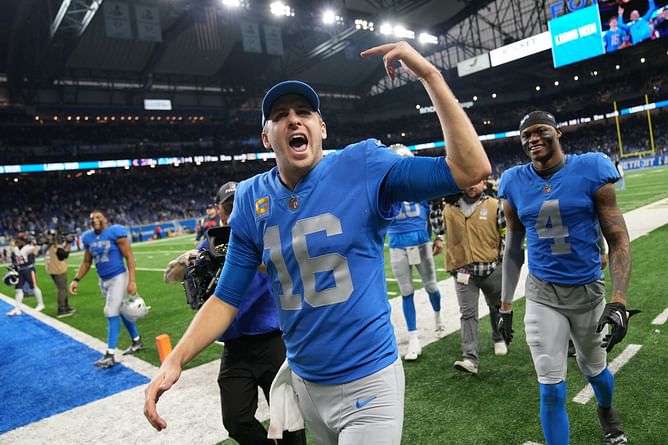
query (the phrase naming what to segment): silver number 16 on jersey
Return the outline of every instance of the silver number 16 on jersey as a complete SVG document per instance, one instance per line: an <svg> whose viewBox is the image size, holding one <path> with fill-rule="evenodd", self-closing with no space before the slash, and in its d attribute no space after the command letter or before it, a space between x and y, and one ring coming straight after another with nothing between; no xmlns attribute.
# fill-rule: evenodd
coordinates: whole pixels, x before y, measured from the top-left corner
<svg viewBox="0 0 668 445"><path fill-rule="evenodd" d="M342 232L340 220L331 213L328 213L296 221L292 229L292 248L299 267L298 271L304 288L304 300L312 306L316 307L345 302L353 292L353 285L347 259L343 256L337 253L326 254L314 257L309 256L307 245L307 235L324 231L328 237L341 234ZM301 295L295 294L293 281L282 254L280 234L278 226L272 226L266 229L264 236L264 243L265 249L269 249L269 256L277 271L282 290L280 299L282 310L300 310L302 305ZM316 273L331 272L336 282L336 286L316 291Z"/></svg>

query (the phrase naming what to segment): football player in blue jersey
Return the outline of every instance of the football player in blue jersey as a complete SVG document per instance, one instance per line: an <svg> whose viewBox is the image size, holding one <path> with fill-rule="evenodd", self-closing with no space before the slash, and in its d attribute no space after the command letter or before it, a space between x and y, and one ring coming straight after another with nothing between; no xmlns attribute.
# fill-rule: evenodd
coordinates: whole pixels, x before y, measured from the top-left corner
<svg viewBox="0 0 668 445"><path fill-rule="evenodd" d="M404 358L408 361L416 360L421 353L421 346L418 338L412 271L413 265L417 269L429 297L435 315L435 333L438 338L443 337L445 329L441 319L441 295L437 283L433 247L427 227L430 208L428 201L420 202L404 202L400 204L400 210L388 228L388 239L390 251L391 268L398 284L402 298L402 307L409 337L408 349ZM400 156L414 156L405 145L395 144L389 147Z"/></svg>
<svg viewBox="0 0 668 445"><path fill-rule="evenodd" d="M126 295L134 295L138 292L135 280L135 262L128 237L128 232L125 227L118 225L109 225L108 221L102 211L94 210L90 215L92 229L85 232L82 236L84 248L84 257L78 271L69 286L69 291L76 296L79 281L85 276L94 261L96 269L100 279L99 283L103 295L106 300L103 313L108 322L108 347L104 356L95 362L96 367L108 368L117 364L114 356L120 333L120 325L122 321L129 333L133 343L124 351L123 355L131 354L144 348L135 322L127 319L120 313L122 301ZM124 258L127 265L127 271L124 262Z"/></svg>
<svg viewBox="0 0 668 445"><path fill-rule="evenodd" d="M610 159L602 153L586 153L582 155L565 155L560 142L562 134L553 115L543 111L534 111L524 116L520 124L520 141L531 162L505 171L501 179L499 196L503 198L508 230L502 269L503 276L500 330L508 343L512 340L512 300L524 259L523 242L527 238L529 276L526 281L526 300L525 329L540 387L540 419L547 445L564 445L569 443L569 423L565 405L567 357L569 337L574 341L578 366L592 386L598 402L598 414L606 444L627 444L617 412L612 407L614 378L606 364L606 353L627 334L629 312L625 309L631 268L630 242L624 219L616 201L614 184L620 177ZM599 240L602 232L609 247L609 260L612 282L612 298L606 305Z"/></svg>
<svg viewBox="0 0 668 445"><path fill-rule="evenodd" d="M279 319L286 346L292 388L311 435L317 444L400 444L403 424L404 375L390 318L384 269L383 243L389 225L403 200L415 202L455 192L487 177L492 169L473 127L438 69L405 42L383 44L360 53L364 57L382 55L387 74L394 79L398 62L419 79L430 96L442 126L447 146L447 158L400 157L373 138L324 156L322 144L328 133L320 111L320 98L310 86L300 81L284 81L269 89L262 103L262 142L276 154L277 167L240 183L234 198L234 209L229 222L232 232L227 255L215 296L206 302L145 391L144 416L159 431L168 425L156 410L156 401L180 378L182 366L225 331L234 318L242 298L261 262L267 266L279 307Z"/></svg>

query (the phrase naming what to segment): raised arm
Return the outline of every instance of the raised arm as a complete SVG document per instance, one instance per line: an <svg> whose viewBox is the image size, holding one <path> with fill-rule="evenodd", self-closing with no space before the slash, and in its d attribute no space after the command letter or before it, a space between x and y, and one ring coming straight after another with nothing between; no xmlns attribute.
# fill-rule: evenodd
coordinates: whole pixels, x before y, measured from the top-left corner
<svg viewBox="0 0 668 445"><path fill-rule="evenodd" d="M422 82L433 104L440 122L446 144L446 161L457 184L461 189L474 185L491 174L491 165L474 128L468 117L457 101L439 70L431 63L407 43L402 41L378 46L366 50L361 53L362 57L367 57L375 55L382 55L386 71L390 79L394 80L396 72L395 63L399 62Z"/></svg>

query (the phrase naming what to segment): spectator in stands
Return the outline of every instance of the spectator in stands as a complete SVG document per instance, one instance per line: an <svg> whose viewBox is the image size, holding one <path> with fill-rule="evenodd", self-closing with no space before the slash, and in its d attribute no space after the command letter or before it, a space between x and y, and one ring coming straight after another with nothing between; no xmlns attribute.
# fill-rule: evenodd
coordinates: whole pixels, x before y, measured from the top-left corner
<svg viewBox="0 0 668 445"><path fill-rule="evenodd" d="M655 34L655 38L661 38L668 37L668 6L664 6L660 12L654 20L653 28Z"/></svg>
<svg viewBox="0 0 668 445"><path fill-rule="evenodd" d="M137 289L135 278L135 262L128 236L127 230L122 226L116 224L110 225L104 214L101 210L93 210L90 215L90 220L92 228L83 234L84 256L78 271L69 286L69 291L76 296L79 282L85 276L90 269L94 260L99 279L100 288L105 299L104 314L108 321L107 350L104 356L95 362L96 367L108 368L117 364L115 357L115 350L120 334L120 326L121 320L129 333L133 343L124 351L123 355L132 354L144 348L135 322L127 319L120 313L121 304L126 295L136 295ZM124 262L124 258L127 265L127 271Z"/></svg>

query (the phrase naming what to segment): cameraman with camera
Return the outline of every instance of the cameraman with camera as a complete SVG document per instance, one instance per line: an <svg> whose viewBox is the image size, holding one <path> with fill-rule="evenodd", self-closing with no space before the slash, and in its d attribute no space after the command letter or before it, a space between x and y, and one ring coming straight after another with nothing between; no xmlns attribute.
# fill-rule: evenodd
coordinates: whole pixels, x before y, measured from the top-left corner
<svg viewBox="0 0 668 445"><path fill-rule="evenodd" d="M67 271L68 267L67 260L71 250L71 246L74 236L67 234L60 234L54 229L49 229L46 233L45 242L43 248L45 268L53 280L57 288L57 299L58 305L57 318L69 317L75 313L76 309L70 307L68 300L68 290Z"/></svg>
<svg viewBox="0 0 668 445"><path fill-rule="evenodd" d="M219 340L226 343L221 359L218 381L220 392L223 424L229 435L241 445L252 444L274 444L273 440L267 439L267 431L255 417L258 399L257 387L260 386L268 402L271 384L285 358L285 349L278 321L278 312L267 274L259 270L232 324ZM187 300L193 309L198 309L214 292L223 263L229 232L227 222L233 207L233 198L238 183L230 181L221 186L216 195L215 207L220 216L222 227L211 228L196 249L184 253L176 260L170 262L164 276L165 283L184 282ZM307 444L304 429L293 432L284 431L279 444Z"/></svg>

